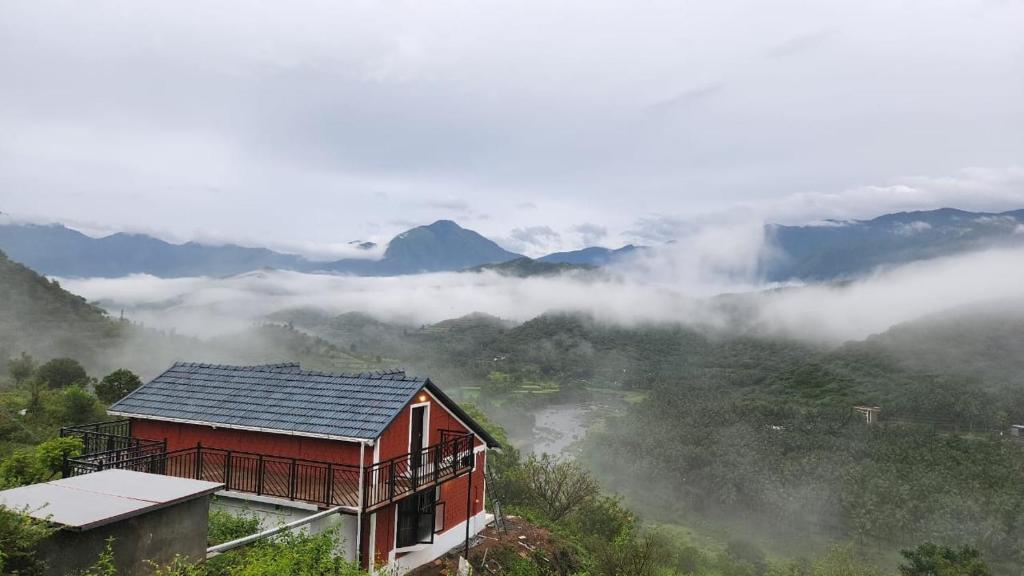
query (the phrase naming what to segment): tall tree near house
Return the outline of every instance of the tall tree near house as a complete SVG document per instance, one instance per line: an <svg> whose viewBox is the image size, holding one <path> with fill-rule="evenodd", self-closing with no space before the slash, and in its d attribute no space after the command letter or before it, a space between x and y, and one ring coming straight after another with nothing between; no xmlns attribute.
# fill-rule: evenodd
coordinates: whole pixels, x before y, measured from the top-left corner
<svg viewBox="0 0 1024 576"><path fill-rule="evenodd" d="M98 398L106 404L111 404L121 399L133 391L141 385L141 381L139 377L128 369L118 369L104 377L95 387L95 391Z"/></svg>
<svg viewBox="0 0 1024 576"><path fill-rule="evenodd" d="M553 521L560 520L581 506L589 503L600 494L600 488L595 478L580 467L576 462L556 460L548 455L538 458L531 456L524 464L521 471L524 475L531 494L547 516Z"/></svg>

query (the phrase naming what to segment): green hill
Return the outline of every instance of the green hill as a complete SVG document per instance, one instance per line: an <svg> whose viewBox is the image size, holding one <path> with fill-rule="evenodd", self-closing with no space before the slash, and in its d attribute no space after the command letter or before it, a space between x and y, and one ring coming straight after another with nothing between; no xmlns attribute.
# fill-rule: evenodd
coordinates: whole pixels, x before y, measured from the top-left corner
<svg viewBox="0 0 1024 576"><path fill-rule="evenodd" d="M22 352L27 352L39 357L72 356L87 364L96 364L103 353L123 341L127 328L123 323L110 319L103 310L86 302L83 298L65 291L56 281L51 281L23 265L10 260L4 253L0 251L0 360Z"/></svg>

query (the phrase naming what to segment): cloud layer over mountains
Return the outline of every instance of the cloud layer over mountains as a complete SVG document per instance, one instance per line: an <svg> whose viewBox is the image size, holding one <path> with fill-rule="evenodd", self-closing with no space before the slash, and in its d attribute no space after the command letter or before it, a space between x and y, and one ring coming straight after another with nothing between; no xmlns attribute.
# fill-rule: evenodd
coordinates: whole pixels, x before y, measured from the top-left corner
<svg viewBox="0 0 1024 576"><path fill-rule="evenodd" d="M839 284L781 288L753 293L754 285L730 284L721 278L711 291L707 279L716 276L711 270L702 278L666 259L659 275L642 280L628 269L615 269L603 275L573 274L552 277L514 278L492 273L445 273L385 278L314 275L291 272L261 271L223 279L205 278L162 279L141 275L112 279L63 280L63 286L114 311L124 309L129 316L148 325L204 336L238 331L278 310L308 306L333 314L359 310L382 319L416 325L481 312L520 322L547 312L565 311L590 314L601 320L628 325L650 322L676 322L780 335L828 343L857 339L885 330L891 325L948 309L978 303L1020 299L1024 289L1024 248L998 249L913 263L878 273L861 280ZM740 292L731 296L708 297L726 287Z"/></svg>

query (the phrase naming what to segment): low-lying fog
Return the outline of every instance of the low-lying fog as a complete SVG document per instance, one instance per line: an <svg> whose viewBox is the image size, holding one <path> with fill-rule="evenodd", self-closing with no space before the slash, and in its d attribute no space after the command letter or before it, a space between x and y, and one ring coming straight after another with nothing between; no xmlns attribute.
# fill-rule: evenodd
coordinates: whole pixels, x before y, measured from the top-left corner
<svg viewBox="0 0 1024 576"><path fill-rule="evenodd" d="M869 278L841 284L779 287L724 280L728 275L690 268L692 260L635 263L600 273L574 273L550 277L516 278L493 273L441 273L396 277L351 277L264 270L234 277L162 279L142 274L113 279L60 279L64 287L102 305L115 316L122 310L134 321L191 335L210 336L235 332L278 310L311 306L332 314L357 310L381 319L418 325L480 312L520 322L550 311L582 312L613 323L679 322L723 327L734 326L828 342L862 338L897 323L951 308L991 300L1019 299L1024 291L1024 248L987 251L914 263L879 272ZM737 296L717 298L712 295L729 292Z"/></svg>

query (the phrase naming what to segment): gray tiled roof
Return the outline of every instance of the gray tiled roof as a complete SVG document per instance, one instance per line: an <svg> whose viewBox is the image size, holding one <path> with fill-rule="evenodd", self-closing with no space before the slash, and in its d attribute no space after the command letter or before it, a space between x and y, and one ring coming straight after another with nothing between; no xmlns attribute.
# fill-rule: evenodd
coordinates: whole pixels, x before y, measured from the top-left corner
<svg viewBox="0 0 1024 576"><path fill-rule="evenodd" d="M427 379L410 377L400 370L375 371L358 374L340 374L303 370L295 363L254 366L233 366L191 363L176 363L168 370L110 407L113 414L205 423L230 427L257 428L291 434L372 440L377 438L417 391L428 383Z"/></svg>

